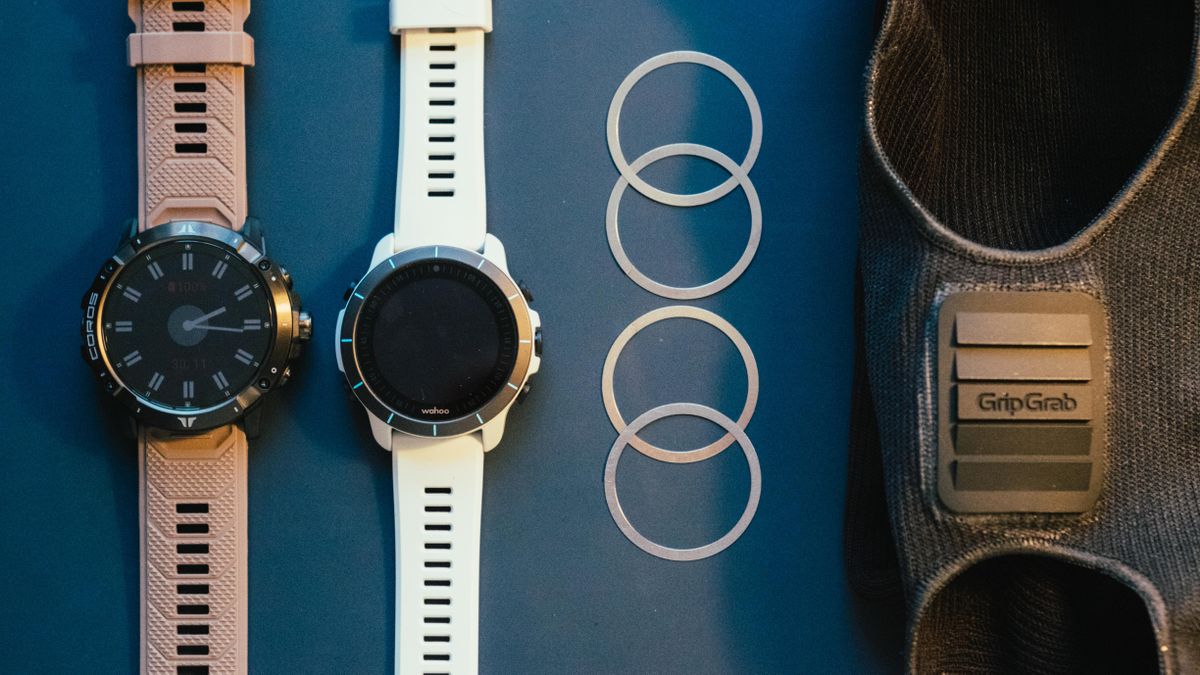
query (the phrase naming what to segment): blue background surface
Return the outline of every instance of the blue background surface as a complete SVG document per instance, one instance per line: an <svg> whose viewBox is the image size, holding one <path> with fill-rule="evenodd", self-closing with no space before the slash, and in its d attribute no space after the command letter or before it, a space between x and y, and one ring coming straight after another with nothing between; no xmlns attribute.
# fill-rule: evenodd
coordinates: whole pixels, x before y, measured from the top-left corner
<svg viewBox="0 0 1200 675"><path fill-rule="evenodd" d="M504 443L487 458L482 554L481 661L484 672L864 672L898 669L894 648L867 639L879 618L855 608L840 558L852 337L852 297L862 73L871 40L873 0L784 2L621 0L603 2L498 0L486 59L489 226L507 245L512 272L532 288L547 327L545 364L529 400L514 411ZM0 2L5 41L0 62L0 181L3 199L0 383L0 670L7 672L134 672L139 628L136 452L78 356L78 300L136 208L135 73L125 65L126 7L117 0ZM373 244L392 227L399 87L397 44L388 36L385 0L257 2L247 28L257 39L258 66L247 77L250 206L266 227L272 255L290 268L318 330L292 384L271 398L250 461L250 663L253 673L384 673L391 667L393 584L391 489L388 456L371 441L364 413L343 392L332 349L334 320L346 285L365 272ZM600 367L616 334L643 312L670 304L629 282L610 256L604 233L604 208L616 178L603 135L608 102L624 76L647 57L675 49L696 49L724 58L745 75L761 101L765 123L763 151L751 174L766 212L762 248L747 273L723 294L693 303L726 317L752 344L762 373L762 395L749 431L760 457L765 481L759 514L741 540L722 555L696 563L671 563L648 556L621 537L606 509L600 478L615 433L600 402ZM741 452L730 451L700 464L667 466L626 451L620 470L621 498L640 529L664 543L690 547L717 537L735 522L746 500L747 470ZM659 403L690 401L715 405L735 418L746 392L738 354L714 329L676 320L647 330L630 344L617 371L617 394L629 420ZM749 228L746 202L740 191L704 208L673 210L629 191L620 212L627 249L635 262L660 281L689 286L717 276L739 257ZM625 108L623 142L630 159L664 142L708 143L740 161L749 137L749 117L734 86L696 66L675 66L646 77ZM665 189L701 189L725 179L721 170L695 158L674 158L647 169L643 176ZM717 437L703 421L674 419L649 428L646 437L678 449Z"/></svg>

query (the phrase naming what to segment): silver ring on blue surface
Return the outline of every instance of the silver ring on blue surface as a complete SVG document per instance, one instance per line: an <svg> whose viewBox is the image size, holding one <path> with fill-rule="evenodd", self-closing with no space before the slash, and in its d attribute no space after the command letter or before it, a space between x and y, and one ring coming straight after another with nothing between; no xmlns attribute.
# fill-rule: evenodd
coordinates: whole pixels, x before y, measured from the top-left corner
<svg viewBox="0 0 1200 675"><path fill-rule="evenodd" d="M604 478L605 495L610 513L621 532L633 543L647 553L666 560L677 561L694 561L710 557L728 548L746 531L757 510L761 495L762 474L757 454L745 431L722 413L706 406L692 403L673 403L656 407L642 414L622 431L612 447L606 463ZM739 520L727 533L712 542L696 548L672 548L652 541L637 530L622 509L617 493L616 470L624 448L639 430L656 421L672 416L691 416L709 420L721 426L736 439L745 454L750 474L750 488L747 503Z"/></svg>
<svg viewBox="0 0 1200 675"><path fill-rule="evenodd" d="M731 192L737 186L737 179L732 177L715 187L700 193L686 194L673 193L656 188L639 177L637 169L630 166L625 157L620 143L620 116L624 103L633 87L647 74L665 66L682 63L690 63L707 67L720 73L730 80L739 90L746 102L751 120L751 138L745 159L740 164L742 173L749 174L761 149L763 130L762 111L756 96L746 80L739 72L723 60L708 54L692 51L674 51L652 57L635 68L619 86L610 105L607 122L607 137L611 157L622 177L640 193L650 199L666 205L684 207L699 206L713 202Z"/></svg>
<svg viewBox="0 0 1200 675"><path fill-rule="evenodd" d="M639 172L648 165L668 157L684 155L691 155L712 161L728 171L734 184L742 186L751 212L751 228L749 238L743 253L733 267L716 279L695 287L677 287L664 284L652 279L637 268L627 255L621 242L619 230L619 212L622 196L630 182L623 176L619 177L610 196L606 214L606 230L611 251L617 263L628 277L644 289L661 297L677 300L692 300L706 297L724 290L740 277L748 267L756 254L761 240L762 224L762 208L758 194L745 170L726 155L708 146L688 143L676 143L659 147L649 151L637 159L632 166L633 172Z"/></svg>
<svg viewBox="0 0 1200 675"><path fill-rule="evenodd" d="M652 310L631 322L618 336L610 348L603 367L601 387L603 403L611 423L620 434L627 426L616 401L614 381L616 365L623 350L633 337L649 326L669 319L689 319L705 323L722 332L737 349L743 360L747 378L747 393L745 402L736 423L739 428L746 429L753 416L756 408L760 387L759 372L754 354L748 342L736 328L726 320L713 312L693 306L677 305ZM717 455L734 443L735 437L730 433L709 444L692 450L673 451L658 447L632 432L626 442L641 454L659 461L671 463L693 463Z"/></svg>

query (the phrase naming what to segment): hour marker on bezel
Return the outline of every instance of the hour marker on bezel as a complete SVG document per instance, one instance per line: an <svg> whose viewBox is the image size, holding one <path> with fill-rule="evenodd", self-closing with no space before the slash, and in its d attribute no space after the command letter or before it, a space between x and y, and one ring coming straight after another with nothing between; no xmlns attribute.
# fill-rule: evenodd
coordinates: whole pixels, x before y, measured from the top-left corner
<svg viewBox="0 0 1200 675"><path fill-rule="evenodd" d="M115 332L120 333L129 333L133 332L133 321L116 321L114 325Z"/></svg>
<svg viewBox="0 0 1200 675"><path fill-rule="evenodd" d="M229 386L229 382L222 371L219 371L212 375L212 379L217 387L222 390L227 390Z"/></svg>
<svg viewBox="0 0 1200 675"><path fill-rule="evenodd" d="M182 391L183 397L188 404L193 397L195 396L195 384L193 380L185 380L182 384Z"/></svg>
<svg viewBox="0 0 1200 675"><path fill-rule="evenodd" d="M150 379L148 386L151 391L157 392L161 387L166 378L160 372L155 372Z"/></svg>
<svg viewBox="0 0 1200 675"><path fill-rule="evenodd" d="M242 363L246 365L250 365L254 361L253 356L251 353L243 349L238 349L235 355L235 359Z"/></svg>
<svg viewBox="0 0 1200 675"><path fill-rule="evenodd" d="M182 271L190 271L194 269L194 253L189 251L182 254Z"/></svg>
<svg viewBox="0 0 1200 675"><path fill-rule="evenodd" d="M126 287L123 292L123 296L127 299L135 303L139 302L142 296L141 292L135 289L130 287Z"/></svg>
<svg viewBox="0 0 1200 675"><path fill-rule="evenodd" d="M148 270L153 280L159 280L164 276L164 272L161 266L157 261L153 261L148 266Z"/></svg>
<svg viewBox="0 0 1200 675"><path fill-rule="evenodd" d="M248 284L241 287L234 291L236 299L240 301L244 300L252 295L252 289Z"/></svg>
<svg viewBox="0 0 1200 675"><path fill-rule="evenodd" d="M228 268L228 264L222 260L218 260L211 273L211 275L217 279L222 279L225 273Z"/></svg>

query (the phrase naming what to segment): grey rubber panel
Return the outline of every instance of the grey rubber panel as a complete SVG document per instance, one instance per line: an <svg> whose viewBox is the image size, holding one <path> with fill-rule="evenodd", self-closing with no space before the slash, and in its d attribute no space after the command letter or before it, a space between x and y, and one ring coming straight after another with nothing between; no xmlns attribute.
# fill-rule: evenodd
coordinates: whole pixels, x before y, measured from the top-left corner
<svg viewBox="0 0 1200 675"><path fill-rule="evenodd" d="M1014 385L1001 381L995 383L963 384L957 386L956 408L958 420L1023 420L1089 421L1093 418L1092 387L1087 385L1029 384Z"/></svg>
<svg viewBox="0 0 1200 675"><path fill-rule="evenodd" d="M1013 312L962 312L956 320L957 343L961 345L1071 346L1086 346L1093 344L1089 316L1076 314L1027 313Z"/></svg>
<svg viewBox="0 0 1200 675"><path fill-rule="evenodd" d="M960 490L981 491L1083 491L1088 489L1091 470L1090 464L1084 463L1051 462L1035 463L1005 462L980 462L960 461L956 468L956 483Z"/></svg>
<svg viewBox="0 0 1200 675"><path fill-rule="evenodd" d="M1098 497L1104 470L1107 324L1103 306L1084 292L969 292L952 294L943 301L938 314L938 492L942 505L957 513L1084 513L1093 507Z"/></svg>
<svg viewBox="0 0 1200 675"><path fill-rule="evenodd" d="M1037 424L957 424L955 430L955 449L958 455L1089 455L1092 443L1092 427L1084 425Z"/></svg>
<svg viewBox="0 0 1200 675"><path fill-rule="evenodd" d="M956 351L956 377L957 381L972 380L1022 380L1090 381L1092 377L1091 363L1087 350L1072 348L1061 349L1055 348L1030 349L993 347L989 348L959 347Z"/></svg>

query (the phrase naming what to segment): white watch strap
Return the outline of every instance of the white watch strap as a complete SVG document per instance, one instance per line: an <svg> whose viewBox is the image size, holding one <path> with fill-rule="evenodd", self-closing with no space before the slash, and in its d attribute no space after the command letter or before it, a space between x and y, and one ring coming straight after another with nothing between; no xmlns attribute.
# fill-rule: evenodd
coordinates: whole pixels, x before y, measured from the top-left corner
<svg viewBox="0 0 1200 675"><path fill-rule="evenodd" d="M142 605L142 629L141 670L143 674L198 675L234 675L247 673L247 443L244 431L235 424L198 434L179 435L143 428L139 433L140 508L142 561L141 583Z"/></svg>
<svg viewBox="0 0 1200 675"><path fill-rule="evenodd" d="M396 643L395 672L399 675L474 675L478 670L479 553L484 449L481 435L477 433L436 441L406 437L394 432L392 447L396 537Z"/></svg>
<svg viewBox="0 0 1200 675"><path fill-rule="evenodd" d="M395 227L396 250L429 245L448 245L476 251L482 250L486 231L486 200L483 129L484 57L484 31L478 28L402 29L401 33L401 94L400 145Z"/></svg>

